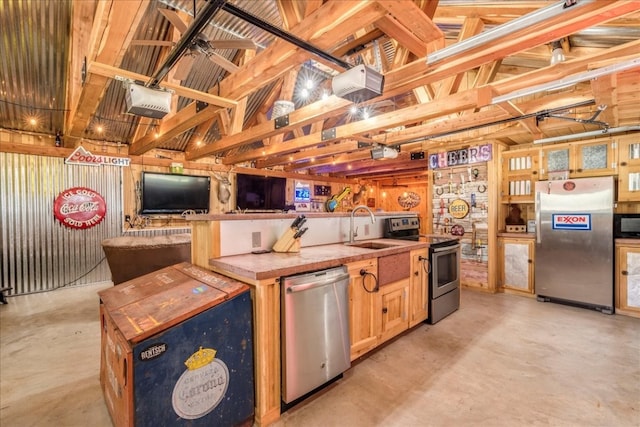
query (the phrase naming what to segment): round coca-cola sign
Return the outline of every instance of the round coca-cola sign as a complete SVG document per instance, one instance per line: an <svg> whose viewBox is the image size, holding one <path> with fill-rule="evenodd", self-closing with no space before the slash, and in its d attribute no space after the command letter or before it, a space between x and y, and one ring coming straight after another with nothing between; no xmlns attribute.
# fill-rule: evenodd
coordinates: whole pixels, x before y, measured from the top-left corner
<svg viewBox="0 0 640 427"><path fill-rule="evenodd" d="M106 203L102 196L96 192L86 187L75 187L63 191L58 195L54 201L54 215L56 219L69 228L80 229L85 229L90 228L100 223L104 218L106 214Z"/></svg>

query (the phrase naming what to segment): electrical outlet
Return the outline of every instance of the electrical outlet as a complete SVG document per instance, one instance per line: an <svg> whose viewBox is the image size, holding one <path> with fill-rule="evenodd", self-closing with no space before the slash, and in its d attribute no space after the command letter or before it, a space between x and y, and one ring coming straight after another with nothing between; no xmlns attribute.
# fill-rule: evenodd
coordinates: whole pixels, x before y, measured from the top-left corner
<svg viewBox="0 0 640 427"><path fill-rule="evenodd" d="M261 247L261 233L259 232L252 232L252 248L257 248Z"/></svg>
<svg viewBox="0 0 640 427"><path fill-rule="evenodd" d="M370 234L370 229L369 224L365 224L364 227L364 235L367 236Z"/></svg>

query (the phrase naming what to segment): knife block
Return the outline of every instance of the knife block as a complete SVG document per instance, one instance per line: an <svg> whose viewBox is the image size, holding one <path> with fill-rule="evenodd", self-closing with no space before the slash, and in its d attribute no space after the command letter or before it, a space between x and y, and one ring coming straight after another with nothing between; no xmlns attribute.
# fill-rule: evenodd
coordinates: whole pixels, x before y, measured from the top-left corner
<svg viewBox="0 0 640 427"><path fill-rule="evenodd" d="M293 236L297 233L294 229L288 228L273 246L272 249L275 252L300 252L300 244L299 239L295 239Z"/></svg>

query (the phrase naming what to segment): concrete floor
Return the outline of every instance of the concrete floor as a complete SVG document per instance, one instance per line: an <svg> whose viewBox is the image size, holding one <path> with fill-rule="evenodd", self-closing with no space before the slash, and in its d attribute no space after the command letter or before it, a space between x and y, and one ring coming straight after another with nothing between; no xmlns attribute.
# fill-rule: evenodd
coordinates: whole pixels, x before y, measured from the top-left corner
<svg viewBox="0 0 640 427"><path fill-rule="evenodd" d="M640 426L640 320L619 315L609 316L592 311L549 303L539 303L530 298L502 294L492 295L463 290L461 309L435 325L421 325L355 365L340 381L320 395L284 414L276 426L511 426L538 425L569 426ZM97 292L111 284L100 284L12 298L8 305L0 306L0 421L1 427L50 426L111 426L99 383L100 341Z"/></svg>

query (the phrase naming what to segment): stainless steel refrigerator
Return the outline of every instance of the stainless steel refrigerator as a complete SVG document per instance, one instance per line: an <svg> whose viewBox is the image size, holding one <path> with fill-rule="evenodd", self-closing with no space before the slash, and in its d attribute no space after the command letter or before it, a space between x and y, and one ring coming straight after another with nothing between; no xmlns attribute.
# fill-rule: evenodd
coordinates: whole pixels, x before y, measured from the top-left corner
<svg viewBox="0 0 640 427"><path fill-rule="evenodd" d="M599 177L550 181L541 181L536 183L536 204L535 289L539 301L548 301L573 304L595 309L608 314L613 313L613 237L614 177Z"/></svg>

